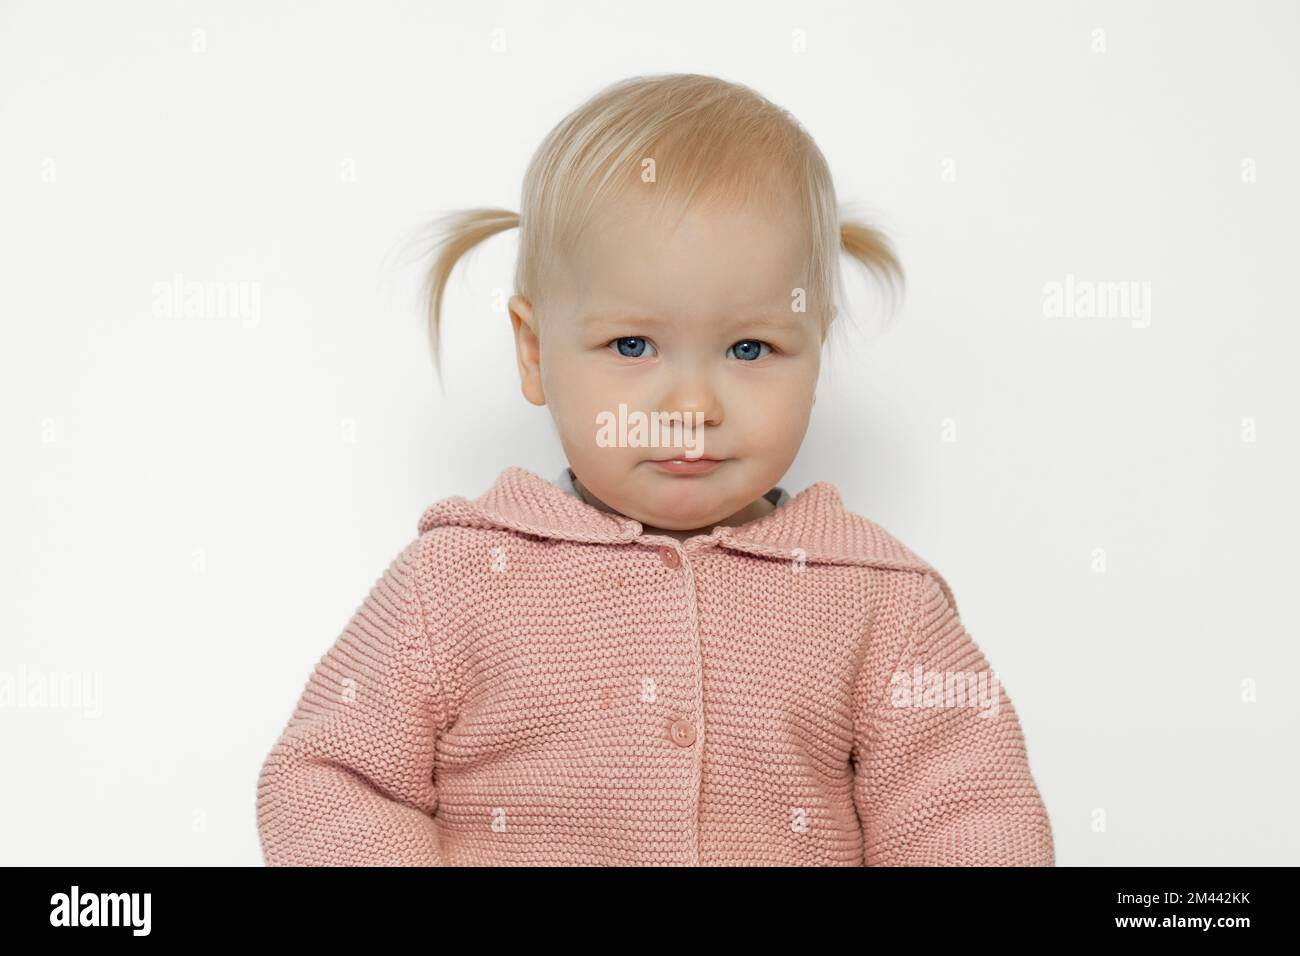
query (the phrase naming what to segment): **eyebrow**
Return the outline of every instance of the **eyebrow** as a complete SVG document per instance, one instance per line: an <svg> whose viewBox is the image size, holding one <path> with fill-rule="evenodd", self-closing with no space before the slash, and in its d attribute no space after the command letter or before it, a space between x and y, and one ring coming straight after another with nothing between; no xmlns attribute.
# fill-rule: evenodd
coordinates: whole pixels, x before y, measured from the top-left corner
<svg viewBox="0 0 1300 956"><path fill-rule="evenodd" d="M750 316L742 316L722 325L724 329L757 327L781 330L797 330L802 324L794 313L761 313ZM585 315L579 320L581 325L585 327L609 324L661 327L669 323L665 320L653 315L632 313L598 312Z"/></svg>

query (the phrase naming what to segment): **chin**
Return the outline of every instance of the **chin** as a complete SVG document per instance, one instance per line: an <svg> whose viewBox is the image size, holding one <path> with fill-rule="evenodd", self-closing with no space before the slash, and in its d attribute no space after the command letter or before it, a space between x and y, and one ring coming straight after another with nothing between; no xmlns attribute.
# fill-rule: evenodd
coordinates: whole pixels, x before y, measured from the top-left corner
<svg viewBox="0 0 1300 956"><path fill-rule="evenodd" d="M711 529L713 525L722 521L733 512L718 508L719 503L714 497L705 508L684 508L680 500L664 502L664 506L657 510L651 521L643 522L666 530L686 531L704 528Z"/></svg>

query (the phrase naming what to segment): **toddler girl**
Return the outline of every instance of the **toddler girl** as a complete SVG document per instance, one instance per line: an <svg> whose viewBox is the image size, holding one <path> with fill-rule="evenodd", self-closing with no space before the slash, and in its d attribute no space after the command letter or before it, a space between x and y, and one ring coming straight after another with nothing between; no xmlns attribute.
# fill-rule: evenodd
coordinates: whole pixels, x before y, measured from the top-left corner
<svg viewBox="0 0 1300 956"><path fill-rule="evenodd" d="M841 219L827 164L813 140L790 115L746 87L701 75L636 77L606 88L553 128L534 156L523 185L521 213L478 209L449 218L430 277L430 337L436 360L442 294L455 262L489 235L520 226L519 262L509 307L524 398L549 408L569 465L555 481L509 466L481 496L436 501L313 672L287 726L262 766L256 800L261 845L267 864L456 865L1054 865L1053 836L1012 704L961 621L944 577L875 523L845 509L835 485L822 480L791 497L778 483L798 453L810 415L843 252L889 281L902 276L888 243L868 225Z"/></svg>

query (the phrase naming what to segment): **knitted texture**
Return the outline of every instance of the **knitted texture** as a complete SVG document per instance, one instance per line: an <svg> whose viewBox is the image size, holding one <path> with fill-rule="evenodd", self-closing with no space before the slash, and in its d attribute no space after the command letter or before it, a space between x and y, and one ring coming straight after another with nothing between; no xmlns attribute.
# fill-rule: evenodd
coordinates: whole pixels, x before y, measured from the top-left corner
<svg viewBox="0 0 1300 956"><path fill-rule="evenodd" d="M835 485L819 481L760 519L689 539L644 534L639 522L589 505L528 470L511 466L479 498L447 497L424 511L417 536L390 564L311 675L285 730L261 766L256 809L263 856L272 865L1054 865L1053 831L1030 769L1017 713L996 678L981 706L953 703L931 678L989 676L988 663L960 621L953 594L941 575L871 520L845 510Z"/></svg>

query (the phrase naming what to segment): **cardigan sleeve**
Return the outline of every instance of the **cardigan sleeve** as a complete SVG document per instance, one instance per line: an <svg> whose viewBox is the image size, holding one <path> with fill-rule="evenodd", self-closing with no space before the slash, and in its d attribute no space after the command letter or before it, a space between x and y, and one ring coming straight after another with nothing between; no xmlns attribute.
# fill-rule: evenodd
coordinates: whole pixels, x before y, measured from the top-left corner
<svg viewBox="0 0 1300 956"><path fill-rule="evenodd" d="M917 584L910 628L903 630L899 648L879 656L891 669L856 680L854 694L853 798L862 830L865 865L904 866L1054 866L1054 844L1048 815L1030 770L1023 734L1016 712L980 649L964 628L952 594L936 575L926 572Z"/></svg>
<svg viewBox="0 0 1300 956"><path fill-rule="evenodd" d="M346 865L427 866L443 864L434 813L437 803L434 769L435 746L446 721L446 709L417 582L418 540L402 552L386 569L340 635L316 665L284 731L264 761L258 780L256 810L261 846L266 865Z"/></svg>

